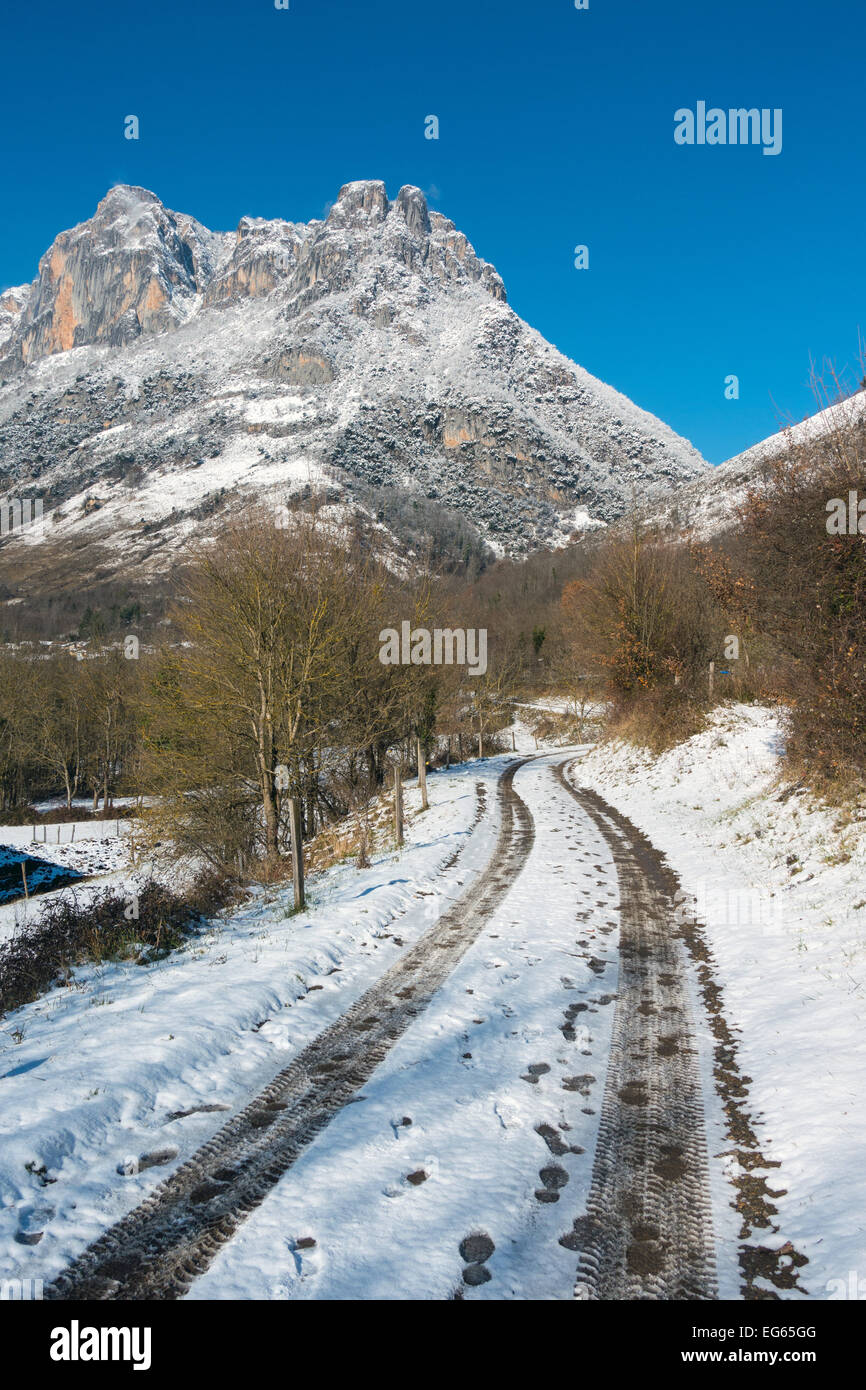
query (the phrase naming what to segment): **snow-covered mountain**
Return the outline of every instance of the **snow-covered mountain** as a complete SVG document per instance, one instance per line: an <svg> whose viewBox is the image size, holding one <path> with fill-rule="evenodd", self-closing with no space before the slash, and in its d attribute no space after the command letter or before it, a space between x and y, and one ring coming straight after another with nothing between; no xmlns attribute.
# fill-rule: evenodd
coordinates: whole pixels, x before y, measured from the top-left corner
<svg viewBox="0 0 866 1390"><path fill-rule="evenodd" d="M189 216L171 212L147 190L120 185L109 192L91 219L60 235L42 258L35 282L0 295L0 489L8 495L43 497L51 541L99 546L102 567L168 564L185 537L245 496L277 503L312 485L338 507L373 511L382 489L398 490L454 511L496 549L513 553L558 542L589 521L611 521L634 500L658 497L706 473L708 466L688 441L559 353L509 308L502 280L448 219L429 208L421 190L405 186L391 202L381 181L346 184L325 219L304 224L244 217L234 233L213 233Z"/></svg>

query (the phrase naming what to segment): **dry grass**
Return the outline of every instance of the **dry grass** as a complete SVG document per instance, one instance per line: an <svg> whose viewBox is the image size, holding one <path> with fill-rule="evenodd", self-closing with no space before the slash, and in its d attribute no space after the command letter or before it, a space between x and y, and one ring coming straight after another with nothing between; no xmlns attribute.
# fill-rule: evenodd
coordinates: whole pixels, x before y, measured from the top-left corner
<svg viewBox="0 0 866 1390"><path fill-rule="evenodd" d="M643 693L640 699L616 702L611 708L605 730L606 737L619 739L660 754L704 731L711 706L688 692L681 692L677 688L664 687Z"/></svg>

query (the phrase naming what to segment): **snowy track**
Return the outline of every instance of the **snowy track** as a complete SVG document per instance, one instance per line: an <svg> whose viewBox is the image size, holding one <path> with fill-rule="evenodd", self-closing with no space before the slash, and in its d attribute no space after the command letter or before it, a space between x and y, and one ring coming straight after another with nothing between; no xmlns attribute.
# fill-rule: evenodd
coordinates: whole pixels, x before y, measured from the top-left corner
<svg viewBox="0 0 866 1390"><path fill-rule="evenodd" d="M672 876L647 840L596 794L571 787L561 766L558 777L601 832L613 853L620 881L620 973L610 1058L586 1216L575 1221L573 1248L581 1250L577 1295L593 1299L703 1300L717 1298L701 1085L685 971L685 953L674 923Z"/></svg>
<svg viewBox="0 0 866 1390"><path fill-rule="evenodd" d="M650 843L594 793L574 789L566 775L572 759L561 752L514 761L497 781L494 853L478 877L358 1000L297 1053L295 1059L145 1199L73 1260L46 1293L57 1299L288 1298L552 1298L697 1300L717 1298L703 1107L684 945L672 911L676 881Z"/></svg>
<svg viewBox="0 0 866 1390"><path fill-rule="evenodd" d="M534 842L533 818L512 786L520 761L506 769L498 784L500 832L493 858L478 880L401 959L345 1014L318 1037L247 1106L139 1206L80 1255L45 1293L47 1297L66 1299L169 1299L182 1296L308 1145L355 1096L415 1018L419 1016L485 926L523 867Z"/></svg>

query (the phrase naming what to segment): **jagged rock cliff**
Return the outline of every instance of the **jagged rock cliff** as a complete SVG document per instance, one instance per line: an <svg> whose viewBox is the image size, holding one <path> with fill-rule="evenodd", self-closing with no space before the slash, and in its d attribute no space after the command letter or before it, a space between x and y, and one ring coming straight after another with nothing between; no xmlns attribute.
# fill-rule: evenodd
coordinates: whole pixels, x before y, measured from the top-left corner
<svg viewBox="0 0 866 1390"><path fill-rule="evenodd" d="M304 223L243 217L235 233L213 233L189 216L169 211L152 192L124 186L111 189L92 219L61 235L42 258L35 283L0 295L0 484L5 492L44 497L53 538L73 535L124 551L125 563L167 561L191 532L246 496L278 502L300 488L315 486L340 506L362 510L381 489L400 490L452 510L497 549L515 552L559 542L578 525L615 518L633 498L659 496L705 473L708 467L688 442L556 351L510 309L501 278L447 218L429 208L421 190L405 186L391 202L381 181L346 184L324 220Z"/></svg>

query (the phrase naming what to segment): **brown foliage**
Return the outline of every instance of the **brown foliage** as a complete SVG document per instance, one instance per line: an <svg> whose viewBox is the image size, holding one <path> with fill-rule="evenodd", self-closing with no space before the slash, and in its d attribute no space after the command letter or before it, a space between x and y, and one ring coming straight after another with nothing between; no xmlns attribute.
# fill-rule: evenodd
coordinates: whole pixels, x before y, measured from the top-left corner
<svg viewBox="0 0 866 1390"><path fill-rule="evenodd" d="M767 465L741 512L744 568L755 590L761 630L776 642L788 661L783 691L792 707L789 755L813 780L850 782L866 778L866 535L855 529L853 534L828 532L829 503L839 498L847 517L849 493L866 498L866 420L855 404L820 438L792 447Z"/></svg>

